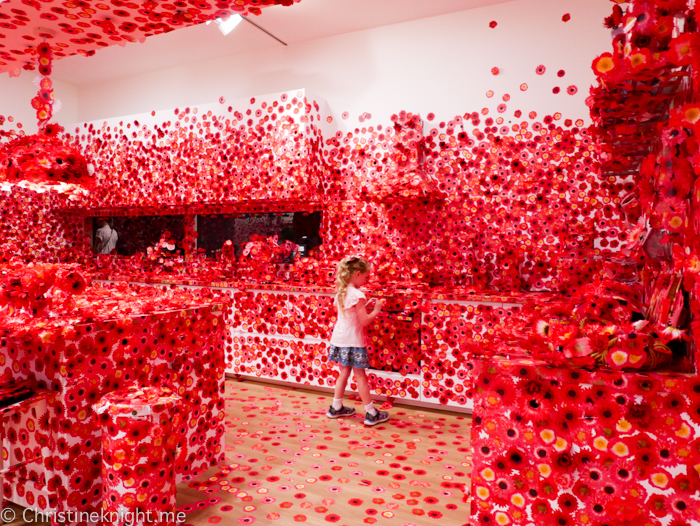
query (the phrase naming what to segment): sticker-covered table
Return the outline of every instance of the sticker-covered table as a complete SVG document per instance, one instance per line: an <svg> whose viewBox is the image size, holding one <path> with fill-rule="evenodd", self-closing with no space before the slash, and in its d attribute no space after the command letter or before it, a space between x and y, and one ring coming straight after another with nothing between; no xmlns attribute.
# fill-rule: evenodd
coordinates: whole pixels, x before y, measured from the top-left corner
<svg viewBox="0 0 700 526"><path fill-rule="evenodd" d="M0 375L7 374L17 379L31 379L41 388L56 391L56 396L30 428L9 438L19 442L36 438L50 447L48 458L28 463L5 478L4 497L18 504L40 510L60 512L99 512L102 500L101 459L102 438L101 429L94 420L92 407L106 394L135 383L143 385L169 385L190 409L181 426L187 441L187 453L175 465L177 483L194 477L221 460L224 454L224 383L226 332L223 307L217 303L124 317L118 319L80 323L42 329L36 325L24 332L0 328Z"/></svg>
<svg viewBox="0 0 700 526"><path fill-rule="evenodd" d="M625 525L698 524L700 520L700 400L700 379L697 375L668 372L625 372L583 369L564 365L557 367L524 356L475 358L474 414L473 419L472 524L558 524L562 526L616 524Z"/></svg>

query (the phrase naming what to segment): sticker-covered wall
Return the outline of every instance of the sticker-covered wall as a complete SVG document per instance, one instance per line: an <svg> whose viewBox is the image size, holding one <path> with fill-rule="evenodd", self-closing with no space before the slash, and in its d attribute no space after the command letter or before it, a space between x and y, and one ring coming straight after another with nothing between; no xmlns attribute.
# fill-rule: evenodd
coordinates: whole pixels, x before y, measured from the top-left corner
<svg viewBox="0 0 700 526"><path fill-rule="evenodd" d="M291 209L307 210L313 202L324 209L322 260L325 266L354 251L372 256L380 280L397 288L413 282L432 287L493 287L501 291L559 289L558 277L571 277L561 267L562 259L589 256L594 249L620 250L628 224L619 209L620 199L631 191L624 181L599 180L593 145L582 119L566 119L560 114L540 116L532 112L510 125L487 111L454 115L446 124L430 113L424 117L401 110L387 122L343 133L324 102L303 89L228 103L222 96L219 103L87 123L70 130L96 166L96 189L79 205L106 215L144 214L135 210L145 208L154 213L214 214L216 207L252 201L266 207L292 199ZM274 280L264 268L254 279ZM520 269L520 277L504 271Z"/></svg>
<svg viewBox="0 0 700 526"><path fill-rule="evenodd" d="M610 33L601 22L609 13L608 0L591 0L586 2L542 0L520 0L501 4L316 40L269 48L242 54L235 53L235 31L221 42L233 48L230 56L208 60L204 57L170 69L79 85L79 121L88 121L213 102L224 96L229 99L245 98L302 87L312 90L328 101L332 113L351 129L360 119L369 124L387 123L393 113L404 110L425 115L432 112L441 120L487 108L494 114L502 104L508 109L497 115L511 120L518 109L525 115L534 110L542 116L561 112L565 117L589 119L585 101L594 78L590 65L593 58L609 47ZM63 66L60 60L55 66L55 78L64 80ZM144 54L160 37L142 44ZM264 11L255 21L265 26L266 15ZM91 58L92 63L102 60L98 54ZM286 33L282 29L278 36L284 41ZM137 44L130 44L131 49L140 49ZM65 63L82 58L70 57ZM341 120L346 111L349 119Z"/></svg>

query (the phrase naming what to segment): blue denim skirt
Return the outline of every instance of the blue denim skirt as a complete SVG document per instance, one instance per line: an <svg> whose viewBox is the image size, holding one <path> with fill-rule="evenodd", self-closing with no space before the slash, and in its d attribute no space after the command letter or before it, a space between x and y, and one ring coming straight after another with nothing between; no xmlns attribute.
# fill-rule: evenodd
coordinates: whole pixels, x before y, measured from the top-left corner
<svg viewBox="0 0 700 526"><path fill-rule="evenodd" d="M359 369L365 369L369 368L369 359L366 347L337 347L330 344L328 362L336 362L343 366L348 366Z"/></svg>

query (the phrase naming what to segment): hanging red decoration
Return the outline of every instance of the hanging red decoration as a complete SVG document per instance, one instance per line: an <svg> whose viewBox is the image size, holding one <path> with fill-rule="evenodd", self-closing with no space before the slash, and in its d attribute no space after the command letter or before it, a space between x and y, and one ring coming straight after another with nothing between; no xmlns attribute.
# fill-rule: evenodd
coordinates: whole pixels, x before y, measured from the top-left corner
<svg viewBox="0 0 700 526"><path fill-rule="evenodd" d="M39 82L39 90L36 96L32 100L32 106L36 111L39 129L43 130L53 115L54 99L54 95L52 83L49 77L52 71L53 51L51 45L46 42L44 42L37 47L37 53L38 71L42 76Z"/></svg>

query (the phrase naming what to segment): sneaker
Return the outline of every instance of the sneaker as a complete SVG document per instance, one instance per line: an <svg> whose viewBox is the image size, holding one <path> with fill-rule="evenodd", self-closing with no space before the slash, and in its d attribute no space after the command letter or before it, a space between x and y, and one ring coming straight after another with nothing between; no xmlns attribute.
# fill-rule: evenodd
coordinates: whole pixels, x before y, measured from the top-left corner
<svg viewBox="0 0 700 526"><path fill-rule="evenodd" d="M339 409L335 409L331 406L327 413L327 417L332 419L342 417L346 417L354 415L356 411L355 408L351 408L349 407L343 406Z"/></svg>
<svg viewBox="0 0 700 526"><path fill-rule="evenodd" d="M385 422L389 419L389 413L385 411L381 411L377 410L376 414L372 415L366 412L364 423L365 425L372 426L380 423Z"/></svg>

